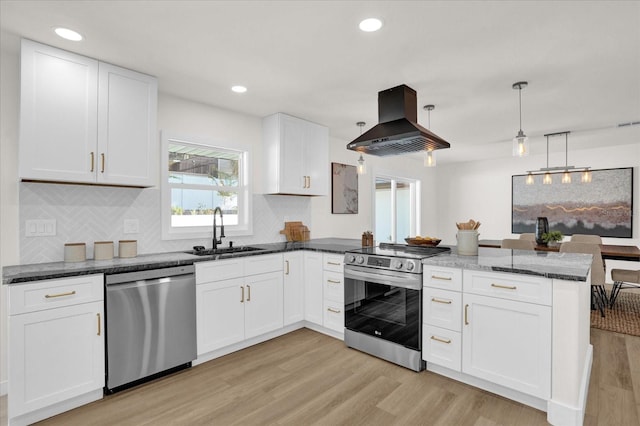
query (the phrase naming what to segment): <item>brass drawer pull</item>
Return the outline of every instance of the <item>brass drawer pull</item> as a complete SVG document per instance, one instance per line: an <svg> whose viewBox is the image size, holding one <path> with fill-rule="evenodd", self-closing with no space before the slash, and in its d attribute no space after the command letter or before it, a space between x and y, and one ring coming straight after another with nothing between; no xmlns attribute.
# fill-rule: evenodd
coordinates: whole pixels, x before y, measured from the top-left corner
<svg viewBox="0 0 640 426"><path fill-rule="evenodd" d="M341 282L342 281L337 281L329 279L327 279L328 284L329 283L336 284L340 284Z"/></svg>
<svg viewBox="0 0 640 426"><path fill-rule="evenodd" d="M491 287L504 289L515 290L518 288L515 286L509 286L492 283L491 286Z"/></svg>
<svg viewBox="0 0 640 426"><path fill-rule="evenodd" d="M450 344L451 342L451 340L449 339L445 339L437 337L432 335L431 338L431 340L434 340L443 343Z"/></svg>
<svg viewBox="0 0 640 426"><path fill-rule="evenodd" d="M328 311L334 313L342 313L340 312L342 311L338 310L331 308L327 308Z"/></svg>
<svg viewBox="0 0 640 426"><path fill-rule="evenodd" d="M94 172L94 165L95 163L94 152L92 152L90 153L91 163L91 167L90 171L93 172Z"/></svg>
<svg viewBox="0 0 640 426"><path fill-rule="evenodd" d="M285 275L289 275L290 271L290 267L289 262L290 261L286 260L285 259L286 269Z"/></svg>
<svg viewBox="0 0 640 426"><path fill-rule="evenodd" d="M445 304L450 304L453 302L450 300L446 300L438 299L434 297L432 297L431 301L433 302Z"/></svg>
<svg viewBox="0 0 640 426"><path fill-rule="evenodd" d="M101 173L104 173L105 169L105 154L103 153L101 153Z"/></svg>
<svg viewBox="0 0 640 426"><path fill-rule="evenodd" d="M241 286L241 299L240 303L244 303L244 286Z"/></svg>
<svg viewBox="0 0 640 426"><path fill-rule="evenodd" d="M249 302L251 299L251 292L250 288L251 289L250 285L247 285L248 294L247 301Z"/></svg>
<svg viewBox="0 0 640 426"><path fill-rule="evenodd" d="M340 266L341 264L339 263L328 261L327 264L330 265Z"/></svg>
<svg viewBox="0 0 640 426"><path fill-rule="evenodd" d="M101 334L101 318L100 313L97 313L97 335L100 336Z"/></svg>
<svg viewBox="0 0 640 426"><path fill-rule="evenodd" d="M444 277L433 275L431 277L432 279L441 280L451 281L453 279L450 277Z"/></svg>
<svg viewBox="0 0 640 426"><path fill-rule="evenodd" d="M467 304L466 303L464 310L464 323L465 325L469 325L468 316L468 309L469 305Z"/></svg>
<svg viewBox="0 0 640 426"><path fill-rule="evenodd" d="M62 293L56 294L51 294L53 295L47 294L46 293L45 298L55 298L59 297L75 295L76 293L76 291L71 291L69 292Z"/></svg>

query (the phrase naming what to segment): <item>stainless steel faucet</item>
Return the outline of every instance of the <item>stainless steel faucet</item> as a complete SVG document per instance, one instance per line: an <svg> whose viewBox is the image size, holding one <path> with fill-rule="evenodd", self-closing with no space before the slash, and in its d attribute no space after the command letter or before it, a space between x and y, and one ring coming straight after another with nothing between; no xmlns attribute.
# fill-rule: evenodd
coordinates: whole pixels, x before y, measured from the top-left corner
<svg viewBox="0 0 640 426"><path fill-rule="evenodd" d="M218 244L222 244L222 240L225 236L224 234L223 215L222 211L220 207L215 207L213 214L213 235L212 250L216 250ZM216 213L219 212L220 218L220 237L218 240L217 236L216 225L217 227L216 220Z"/></svg>

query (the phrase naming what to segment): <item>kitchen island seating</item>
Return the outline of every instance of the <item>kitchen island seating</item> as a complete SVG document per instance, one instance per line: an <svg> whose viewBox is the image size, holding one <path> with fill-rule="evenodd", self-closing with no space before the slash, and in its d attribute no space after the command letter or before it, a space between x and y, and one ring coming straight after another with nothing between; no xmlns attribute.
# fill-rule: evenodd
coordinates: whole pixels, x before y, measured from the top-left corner
<svg viewBox="0 0 640 426"><path fill-rule="evenodd" d="M611 275L614 282L612 290L609 299L610 308L613 308L615 302L619 294L620 290L627 288L636 288L640 289L640 270L612 269L611 271Z"/></svg>
<svg viewBox="0 0 640 426"><path fill-rule="evenodd" d="M519 237L520 240L527 240L536 242L535 241L535 234L533 233L521 233Z"/></svg>
<svg viewBox="0 0 640 426"><path fill-rule="evenodd" d="M604 285L605 283L605 270L600 248L599 244L587 243L571 242L563 242L560 247L560 253L578 253L591 254L593 255L591 270L591 287L592 301L600 311L602 317L604 317L604 308L607 303L607 297Z"/></svg>
<svg viewBox="0 0 640 426"><path fill-rule="evenodd" d="M501 243L501 248L509 249L530 250L535 250L535 241L531 240L519 239L503 239Z"/></svg>
<svg viewBox="0 0 640 426"><path fill-rule="evenodd" d="M571 242L582 243L597 244L602 245L602 241L601 237L597 235L577 234L573 234L571 237Z"/></svg>

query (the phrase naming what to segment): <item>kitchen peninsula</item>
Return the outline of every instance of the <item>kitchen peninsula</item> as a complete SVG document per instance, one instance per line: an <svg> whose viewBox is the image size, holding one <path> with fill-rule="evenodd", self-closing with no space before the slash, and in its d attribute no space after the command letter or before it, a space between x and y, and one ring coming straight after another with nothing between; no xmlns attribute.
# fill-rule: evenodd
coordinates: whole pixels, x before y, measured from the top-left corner
<svg viewBox="0 0 640 426"><path fill-rule="evenodd" d="M594 348L590 343L590 255L486 248L479 248L478 256L461 256L454 252L423 260L424 273L423 306L423 354L428 370L504 396L547 412L547 420L554 425L583 425Z"/></svg>

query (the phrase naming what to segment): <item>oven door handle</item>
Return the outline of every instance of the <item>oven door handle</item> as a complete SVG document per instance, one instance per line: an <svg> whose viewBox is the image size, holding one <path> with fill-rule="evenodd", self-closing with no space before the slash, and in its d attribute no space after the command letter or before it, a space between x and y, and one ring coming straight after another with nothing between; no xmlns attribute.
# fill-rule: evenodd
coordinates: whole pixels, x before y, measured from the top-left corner
<svg viewBox="0 0 640 426"><path fill-rule="evenodd" d="M350 269L345 268L344 273L345 280L346 279L366 280L376 284L380 284L416 290L422 290L422 274L402 274L405 275L401 277L388 275L377 273L373 273Z"/></svg>

